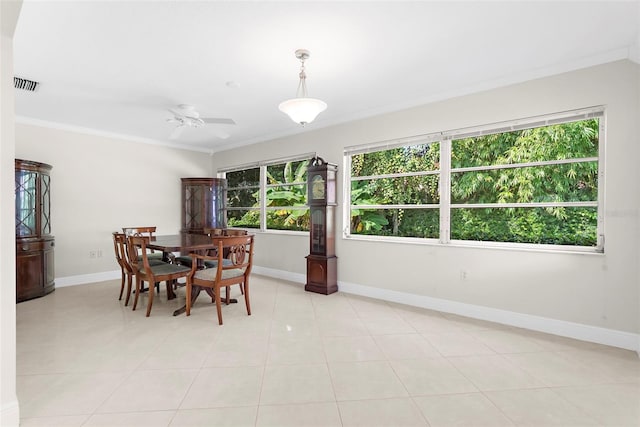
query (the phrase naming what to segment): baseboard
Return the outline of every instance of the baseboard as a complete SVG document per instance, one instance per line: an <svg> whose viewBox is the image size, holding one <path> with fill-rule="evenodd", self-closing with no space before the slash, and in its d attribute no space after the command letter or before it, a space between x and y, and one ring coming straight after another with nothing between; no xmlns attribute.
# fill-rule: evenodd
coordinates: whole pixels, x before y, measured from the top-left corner
<svg viewBox="0 0 640 427"><path fill-rule="evenodd" d="M339 282L339 290L343 292L439 311L507 325L532 330L626 349L636 351L640 356L640 335L632 333L581 324L504 310L429 297L344 282Z"/></svg>
<svg viewBox="0 0 640 427"><path fill-rule="evenodd" d="M424 308L507 325L595 343L617 347L634 351L640 356L640 334L633 333L603 328L554 319L452 301L346 282L338 281L338 287L341 292ZM60 287L77 285L116 279L120 278L120 270L75 276L56 278L56 286ZM306 281L306 275L287 271L258 266L253 266L252 273L305 285Z"/></svg>
<svg viewBox="0 0 640 427"><path fill-rule="evenodd" d="M636 334L627 332L603 328L554 319L497 309L407 293L340 281L338 285L340 292L363 296L458 315L551 334L635 351L640 357L640 334ZM307 275L261 267L254 267L254 273L275 278L305 284Z"/></svg>
<svg viewBox="0 0 640 427"><path fill-rule="evenodd" d="M273 278L299 283L303 285L306 283L306 275L287 271L273 269L254 265L252 268L252 273L267 276Z"/></svg>
<svg viewBox="0 0 640 427"><path fill-rule="evenodd" d="M121 278L121 270L113 270L104 272L94 273L74 276L60 277L55 278L55 286L58 288L70 286L81 285L85 284L105 281L117 279Z"/></svg>

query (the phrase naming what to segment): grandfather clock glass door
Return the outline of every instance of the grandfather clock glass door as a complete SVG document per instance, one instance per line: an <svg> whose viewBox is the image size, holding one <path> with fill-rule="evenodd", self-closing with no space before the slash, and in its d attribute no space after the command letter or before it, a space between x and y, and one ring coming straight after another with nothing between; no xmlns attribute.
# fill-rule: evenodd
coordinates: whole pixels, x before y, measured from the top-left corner
<svg viewBox="0 0 640 427"><path fill-rule="evenodd" d="M326 226L325 219L326 213L324 208L311 208L311 246L310 250L311 254L320 255L326 255Z"/></svg>
<svg viewBox="0 0 640 427"><path fill-rule="evenodd" d="M335 252L334 210L336 205L335 192L337 166L326 162L317 156L311 160L307 170L308 202L310 209L310 253L307 257L307 282L304 290L328 295L337 291L337 259Z"/></svg>

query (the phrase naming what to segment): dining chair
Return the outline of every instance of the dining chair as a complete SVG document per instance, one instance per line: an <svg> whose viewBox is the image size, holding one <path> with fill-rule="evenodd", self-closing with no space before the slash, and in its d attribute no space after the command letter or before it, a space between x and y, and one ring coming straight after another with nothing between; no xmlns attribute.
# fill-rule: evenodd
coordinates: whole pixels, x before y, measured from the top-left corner
<svg viewBox="0 0 640 427"><path fill-rule="evenodd" d="M141 236L146 236L150 238L153 238L156 231L157 226L146 226L142 227L123 227L122 229L124 234L128 236L134 235ZM163 255L161 252L156 252L152 249L149 250L150 253L149 258L154 259L162 259Z"/></svg>
<svg viewBox="0 0 640 427"><path fill-rule="evenodd" d="M125 286L125 280L127 283L127 294L125 306L128 304L129 296L131 291L132 277L132 271L128 263L126 252L126 236L124 233L112 232L116 260L121 269L121 285L119 297L120 301L122 298Z"/></svg>
<svg viewBox="0 0 640 427"><path fill-rule="evenodd" d="M168 294L172 293L171 287L174 281L187 276L191 270L189 267L163 262L156 264L149 258L149 253L147 249L148 236L134 236L128 236L129 254L136 257L136 262L131 262L136 280L136 288L134 302L132 310L136 309L138 300L142 287L142 282L146 282L149 284L146 317L150 316L154 295L154 284L164 281L166 284Z"/></svg>
<svg viewBox="0 0 640 427"><path fill-rule="evenodd" d="M203 229L203 233L210 236L219 236L223 235L225 229L221 228L212 228L204 227Z"/></svg>
<svg viewBox="0 0 640 427"><path fill-rule="evenodd" d="M218 234L209 234L212 236L217 236L221 235L226 236L244 236L248 235L248 231L243 229L232 228L218 229L208 229L210 230L214 230L214 233L220 233ZM217 261L213 261L209 260L204 262L205 267L210 268L216 268L217 264ZM241 294L244 294L244 285L240 283ZM215 255L215 251L210 251L209 255ZM225 262L227 262L226 254L222 254L225 256Z"/></svg>
<svg viewBox="0 0 640 427"><path fill-rule="evenodd" d="M221 228L213 228L203 227L203 234L210 236L220 236L224 235L225 229ZM192 261L190 255L182 255L175 257L175 262L179 264L191 267L191 263ZM215 256L215 250L209 251L208 255Z"/></svg>
<svg viewBox="0 0 640 427"><path fill-rule="evenodd" d="M241 236L248 235L248 231L243 229L229 228L223 230L223 235L228 236Z"/></svg>
<svg viewBox="0 0 640 427"><path fill-rule="evenodd" d="M243 236L221 236L212 238L218 250L215 257L197 254L191 254L192 260L192 267L187 277L186 288L186 315L189 316L192 302L191 297L194 286L213 289L219 325L223 324L221 304L220 288L225 287L225 304L229 303L231 285L238 284L243 290L247 314L251 315L249 292L249 278L252 266L254 245L254 236L250 235ZM196 266L198 257L204 260L216 261L216 268L197 269Z"/></svg>
<svg viewBox="0 0 640 427"><path fill-rule="evenodd" d="M125 233L113 232L113 236L116 259L121 268L121 272L122 276L119 300L123 299L122 298L126 280L126 291L125 306L128 306L132 289L132 282L135 272L132 266L128 248L127 237ZM160 259L150 259L150 264L155 265L163 263ZM159 289L159 284L156 282L155 287Z"/></svg>

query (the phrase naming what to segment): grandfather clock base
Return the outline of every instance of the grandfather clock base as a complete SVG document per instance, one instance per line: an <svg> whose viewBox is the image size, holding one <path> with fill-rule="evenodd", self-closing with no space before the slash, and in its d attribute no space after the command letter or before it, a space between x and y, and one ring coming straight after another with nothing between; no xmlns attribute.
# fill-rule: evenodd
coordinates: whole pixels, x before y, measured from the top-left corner
<svg viewBox="0 0 640 427"><path fill-rule="evenodd" d="M337 278L337 256L331 256L328 257L315 255L309 255L306 257L307 261L307 283L305 286L305 290L326 295L334 293L338 291Z"/></svg>

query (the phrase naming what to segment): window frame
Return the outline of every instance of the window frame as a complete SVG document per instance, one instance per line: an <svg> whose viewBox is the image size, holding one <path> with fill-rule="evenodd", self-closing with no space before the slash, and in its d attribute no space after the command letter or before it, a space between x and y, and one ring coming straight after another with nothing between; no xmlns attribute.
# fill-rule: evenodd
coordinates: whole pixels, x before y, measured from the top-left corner
<svg viewBox="0 0 640 427"><path fill-rule="evenodd" d="M450 130L415 136L348 147L344 148L343 201L343 238L348 239L468 247L535 250L560 252L603 253L605 237L604 226L606 119L606 113L604 105L585 108L471 127ZM481 171L575 163L584 163L596 160L598 168L597 200L588 202L485 203L477 204L451 203L451 183L453 174L477 170ZM554 206L575 207L593 207L597 208L596 233L596 246L591 246L464 240L451 239L451 211L460 208L529 208ZM440 162L439 177L440 203L424 205L351 205L351 183L363 177L351 177L351 160L353 155L389 150L395 148L427 142L431 143L440 142ZM467 138L522 130L591 119L599 118L598 141L598 157L562 159L503 165L491 165L456 168L451 167L451 151L452 141ZM352 234L350 229L351 223L351 212L353 208L391 209L440 208L440 226L438 238L403 237L397 236ZM431 174L435 171L424 171L388 175L398 175L413 176L419 174Z"/></svg>
<svg viewBox="0 0 640 427"><path fill-rule="evenodd" d="M300 209L300 206L282 206L270 207L266 206L267 194L267 189L282 186L307 185L307 181L279 184L267 184L267 168L271 166L284 164L290 162L298 162L312 159L316 156L315 152L296 155L244 164L230 167L218 168L217 173L217 178L226 178L227 173L240 171L250 169L259 168L259 186L254 185L245 187L234 187L231 189L250 188L257 188L259 191L259 207L227 207L227 211L232 210L255 211L259 211L260 223L258 228L248 228L253 231L276 233L308 234L309 230L292 230L273 228L267 228L267 212L285 209ZM308 200L304 209L309 210Z"/></svg>

